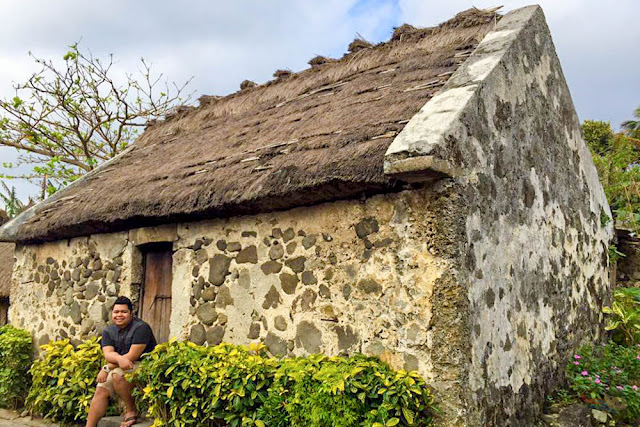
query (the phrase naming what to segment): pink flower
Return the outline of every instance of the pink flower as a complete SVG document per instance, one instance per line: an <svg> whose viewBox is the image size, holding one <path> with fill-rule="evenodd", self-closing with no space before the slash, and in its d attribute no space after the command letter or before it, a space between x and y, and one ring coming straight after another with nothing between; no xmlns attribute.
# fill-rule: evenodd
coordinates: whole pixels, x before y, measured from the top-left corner
<svg viewBox="0 0 640 427"><path fill-rule="evenodd" d="M622 390L624 388L622 386L618 385L617 388L618 390Z"/></svg>
<svg viewBox="0 0 640 427"><path fill-rule="evenodd" d="M588 371L584 370L581 372L582 377L583 376L587 376L588 375Z"/></svg>
<svg viewBox="0 0 640 427"><path fill-rule="evenodd" d="M576 361L574 361L573 364L576 365L580 365L580 362Z"/></svg>
<svg viewBox="0 0 640 427"><path fill-rule="evenodd" d="M581 356L577 354L576 355L575 353L574 358L577 360L581 359Z"/></svg>
<svg viewBox="0 0 640 427"><path fill-rule="evenodd" d="M601 382L600 378L596 378L595 381L596 384L600 384Z"/></svg>
<svg viewBox="0 0 640 427"><path fill-rule="evenodd" d="M634 391L638 391L638 386L637 385L633 385L632 387Z"/></svg>
<svg viewBox="0 0 640 427"><path fill-rule="evenodd" d="M638 354L636 358L638 360L640 360L640 354Z"/></svg>

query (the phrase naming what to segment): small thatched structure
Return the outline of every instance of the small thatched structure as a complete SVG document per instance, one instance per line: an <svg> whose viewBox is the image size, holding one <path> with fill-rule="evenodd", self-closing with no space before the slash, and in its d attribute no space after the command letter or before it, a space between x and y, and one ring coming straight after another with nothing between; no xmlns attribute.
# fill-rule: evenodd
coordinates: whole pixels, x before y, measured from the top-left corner
<svg viewBox="0 0 640 427"><path fill-rule="evenodd" d="M0 243L0 326L6 324L8 311L11 286L11 280L14 261L14 243ZM0 210L0 226L9 219L4 211Z"/></svg>

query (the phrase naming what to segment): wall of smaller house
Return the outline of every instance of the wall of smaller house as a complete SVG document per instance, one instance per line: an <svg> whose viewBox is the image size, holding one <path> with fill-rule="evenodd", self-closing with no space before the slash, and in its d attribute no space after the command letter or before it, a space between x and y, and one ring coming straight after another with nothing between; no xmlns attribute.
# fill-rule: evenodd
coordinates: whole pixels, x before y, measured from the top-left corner
<svg viewBox="0 0 640 427"><path fill-rule="evenodd" d="M264 342L273 354L300 355L311 353L342 354L361 352L382 357L396 368L417 369L431 383L437 382L432 354L458 354L457 323L433 322L434 307L441 303L433 296L443 282L450 283L448 248L455 246L450 227L450 190L446 185L426 190L412 190L353 201L345 201L275 213L183 224L177 226L135 230L128 233L107 234L18 248L11 316L14 323L33 331L39 342L62 337L85 338L100 331L105 325L113 299L119 293L136 296L141 276L140 252L135 244L163 240L173 241L173 264L171 334L180 339L189 339L199 344ZM447 362L449 375L456 380L456 366Z"/></svg>

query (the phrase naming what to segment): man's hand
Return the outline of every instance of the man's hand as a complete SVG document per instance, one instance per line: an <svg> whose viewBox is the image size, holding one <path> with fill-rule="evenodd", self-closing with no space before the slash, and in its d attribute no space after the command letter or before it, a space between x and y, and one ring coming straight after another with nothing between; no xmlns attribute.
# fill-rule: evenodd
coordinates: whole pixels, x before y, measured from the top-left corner
<svg viewBox="0 0 640 427"><path fill-rule="evenodd" d="M123 356L120 356L118 360L118 366L122 369L126 371L127 370L129 370L133 368L133 363L127 358Z"/></svg>
<svg viewBox="0 0 640 427"><path fill-rule="evenodd" d="M108 374L106 371L102 370L101 370L98 375L97 378L97 382L99 383L103 383L107 380Z"/></svg>

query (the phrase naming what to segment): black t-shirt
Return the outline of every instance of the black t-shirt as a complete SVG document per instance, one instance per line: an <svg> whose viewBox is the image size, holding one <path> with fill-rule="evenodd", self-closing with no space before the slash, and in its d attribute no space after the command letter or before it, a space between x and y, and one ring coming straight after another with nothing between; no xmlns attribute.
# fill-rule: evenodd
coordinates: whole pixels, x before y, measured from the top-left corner
<svg viewBox="0 0 640 427"><path fill-rule="evenodd" d="M109 346L113 346L118 354L123 355L128 353L133 344L147 344L142 354L151 352L157 344L151 328L147 323L136 317L134 317L127 327L121 329L115 325L109 325L103 330L101 347Z"/></svg>

